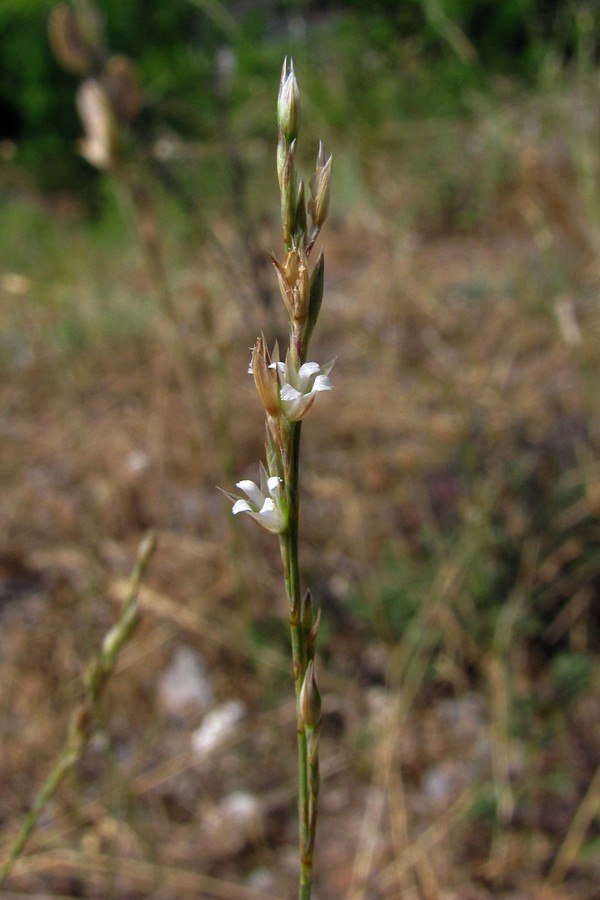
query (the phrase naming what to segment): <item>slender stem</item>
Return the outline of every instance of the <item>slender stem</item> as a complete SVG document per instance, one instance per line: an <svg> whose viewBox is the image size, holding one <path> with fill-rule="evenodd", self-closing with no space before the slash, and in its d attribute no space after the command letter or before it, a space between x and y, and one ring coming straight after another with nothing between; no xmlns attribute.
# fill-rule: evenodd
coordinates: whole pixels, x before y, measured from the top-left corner
<svg viewBox="0 0 600 900"><path fill-rule="evenodd" d="M135 232L146 269L148 279L160 308L161 320L157 325L161 343L167 333L172 350L168 364L175 367L198 437L203 440L207 430L219 437L220 452L217 456L222 466L222 474L225 480L234 480L234 443L231 434L227 384L227 369L224 357L214 333L210 310L206 310L203 324L206 337L205 354L216 383L215 391L205 386L203 380L197 378L194 354L182 328L165 261L165 250L155 208L150 194L132 165L115 168L115 185L119 201ZM216 403L210 403L213 392Z"/></svg>
<svg viewBox="0 0 600 900"><path fill-rule="evenodd" d="M318 742L321 717L321 701L314 666L315 645L319 624L319 614L314 618L310 590L301 595L298 559L300 422L287 417L281 402L277 411L279 426L268 431L267 451L270 474L282 478L285 498L285 526L279 537L289 609L296 704L299 788L298 795L300 866L299 900L310 900L312 889L312 867L315 842L319 780ZM277 104L278 135L277 148L277 172L280 189L281 211L286 259L282 265L272 256L286 307L290 317L290 344L285 365L301 368L321 304L323 281L323 264L321 259L310 276L307 260L327 213L328 199L328 175L324 174L329 164L320 145L315 174L311 180L312 199L307 208L303 181L298 178L294 151L298 130L299 92L292 61L286 58L283 65ZM254 375L266 409L269 427L274 413L272 396L264 387L265 377ZM309 213L313 223L309 234L307 222Z"/></svg>
<svg viewBox="0 0 600 900"><path fill-rule="evenodd" d="M297 703L297 742L299 791L298 798L300 868L299 900L310 900L312 888L312 864L316 818L316 797L311 796L311 778L307 732L299 704L300 696L311 654L309 642L310 629L304 620L302 607L298 555L299 513L299 460L301 429L301 421L293 424L285 442L284 455L284 476L288 516L288 527L281 537L281 548L289 610L295 694Z"/></svg>
<svg viewBox="0 0 600 900"><path fill-rule="evenodd" d="M85 696L72 713L64 745L50 773L40 789L8 853L8 857L0 868L0 885L5 881L30 838L46 805L69 773L82 757L92 733L99 700L115 668L120 651L131 637L139 622L139 612L137 600L140 585L156 546L156 540L153 534L148 534L138 549L138 556L130 577L129 589L117 621L104 638L101 650L89 666L84 680Z"/></svg>
<svg viewBox="0 0 600 900"><path fill-rule="evenodd" d="M299 513L299 464L301 429L302 422L292 423L284 452L284 477L288 515L288 526L283 536L286 549L287 590L290 609L291 621L300 617L301 594L298 554Z"/></svg>

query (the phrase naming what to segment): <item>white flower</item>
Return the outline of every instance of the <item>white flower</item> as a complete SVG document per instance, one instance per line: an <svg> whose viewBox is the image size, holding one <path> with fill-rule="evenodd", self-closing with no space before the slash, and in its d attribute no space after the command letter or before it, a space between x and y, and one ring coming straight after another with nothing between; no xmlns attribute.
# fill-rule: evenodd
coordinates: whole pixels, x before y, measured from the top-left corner
<svg viewBox="0 0 600 900"><path fill-rule="evenodd" d="M315 362L305 362L298 369L296 359L288 352L285 363L279 362L271 363L277 367L280 383L280 401L283 412L287 419L293 422L301 420L309 410L313 403L318 392L331 390L333 386L328 376L334 364L334 359L322 366Z"/></svg>
<svg viewBox="0 0 600 900"><path fill-rule="evenodd" d="M277 476L268 477L267 472L261 463L260 470L260 488L251 480L243 480L235 484L249 499L238 498L230 494L226 494L233 503L232 513L236 515L241 512L248 513L261 528L273 533L281 533L285 528L287 523L282 504L281 490L282 480Z"/></svg>

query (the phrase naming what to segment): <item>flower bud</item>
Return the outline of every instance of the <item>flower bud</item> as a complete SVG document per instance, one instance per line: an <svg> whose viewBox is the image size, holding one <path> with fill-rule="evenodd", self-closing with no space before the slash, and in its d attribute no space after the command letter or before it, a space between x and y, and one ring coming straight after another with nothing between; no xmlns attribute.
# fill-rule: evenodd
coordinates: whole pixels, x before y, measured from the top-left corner
<svg viewBox="0 0 600 900"><path fill-rule="evenodd" d="M322 250L316 264L311 274L310 279L308 314L308 324L306 340L309 340L317 321L322 303L324 286L324 256Z"/></svg>
<svg viewBox="0 0 600 900"><path fill-rule="evenodd" d="M327 217L329 208L330 191L331 169L332 158L331 153L326 159L324 152L322 143L320 143L315 172L310 181L311 199L309 202L309 212L315 227L320 228L324 223Z"/></svg>
<svg viewBox="0 0 600 900"><path fill-rule="evenodd" d="M309 656L314 656L317 638L321 622L321 609L319 608L307 638L307 649Z"/></svg>
<svg viewBox="0 0 600 900"><path fill-rule="evenodd" d="M277 118L279 128L287 144L291 144L297 136L299 123L299 90L294 70L293 61L290 60L289 72L287 56L283 63L277 106Z"/></svg>
<svg viewBox="0 0 600 900"><path fill-rule="evenodd" d="M313 659L308 664L298 700L298 705L301 718L305 728L312 730L317 729L320 723L321 717L321 698L316 677Z"/></svg>
<svg viewBox="0 0 600 900"><path fill-rule="evenodd" d="M150 530L145 536L139 544L137 552L137 561L140 566L146 566L155 552L158 544L156 533Z"/></svg>
<svg viewBox="0 0 600 900"><path fill-rule="evenodd" d="M312 595L310 589L307 589L304 596L301 601L301 620L303 628L308 632L312 628L313 622L313 618Z"/></svg>

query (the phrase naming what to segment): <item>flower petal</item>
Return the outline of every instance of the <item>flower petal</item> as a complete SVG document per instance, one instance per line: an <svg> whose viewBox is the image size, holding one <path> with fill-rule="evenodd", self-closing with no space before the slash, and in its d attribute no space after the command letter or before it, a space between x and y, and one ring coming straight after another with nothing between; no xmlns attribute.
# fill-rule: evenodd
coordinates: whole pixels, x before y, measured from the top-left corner
<svg viewBox="0 0 600 900"><path fill-rule="evenodd" d="M279 497L281 488L281 478L278 476L272 476L268 478L267 485L269 493L272 498L276 499Z"/></svg>
<svg viewBox="0 0 600 900"><path fill-rule="evenodd" d="M318 363L314 362L306 362L300 366L298 373L299 379L302 382L308 382L312 376L317 374L322 370Z"/></svg>
<svg viewBox="0 0 600 900"><path fill-rule="evenodd" d="M252 503L257 509L261 507L265 499L264 494L252 480L242 480L235 485L246 494Z"/></svg>
<svg viewBox="0 0 600 900"><path fill-rule="evenodd" d="M280 510L270 498L267 497L259 514L260 524L269 530L280 531L283 525L283 517Z"/></svg>
<svg viewBox="0 0 600 900"><path fill-rule="evenodd" d="M252 507L250 505L247 500L242 499L238 499L234 504L232 508L232 514L236 515L241 512L253 513Z"/></svg>
<svg viewBox="0 0 600 900"><path fill-rule="evenodd" d="M286 402L294 401L304 396L302 392L293 387L289 383L285 383L282 387L280 391L280 400Z"/></svg>
<svg viewBox="0 0 600 900"><path fill-rule="evenodd" d="M311 393L330 390L333 388L333 384L327 375L322 374L317 376L314 382L313 387Z"/></svg>
<svg viewBox="0 0 600 900"><path fill-rule="evenodd" d="M300 394L295 398L286 401L282 400L282 404L286 417L292 422L301 420L309 410L313 403L315 398L312 394ZM292 387L290 391L294 390Z"/></svg>

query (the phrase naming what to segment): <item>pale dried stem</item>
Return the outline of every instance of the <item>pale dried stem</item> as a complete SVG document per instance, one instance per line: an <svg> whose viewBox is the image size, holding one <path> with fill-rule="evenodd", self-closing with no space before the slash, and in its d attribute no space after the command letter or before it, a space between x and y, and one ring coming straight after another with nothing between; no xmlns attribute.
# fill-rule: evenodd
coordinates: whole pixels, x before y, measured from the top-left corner
<svg viewBox="0 0 600 900"><path fill-rule="evenodd" d="M114 671L121 650L131 638L139 622L137 599L139 588L156 546L154 535L149 535L140 546L136 563L132 571L128 593L117 621L104 638L101 651L88 668L84 681L85 697L72 714L65 743L51 771L36 797L8 853L7 859L0 869L0 885L9 876L14 865L21 855L38 822L43 810L62 782L82 757L92 734L98 703Z"/></svg>
<svg viewBox="0 0 600 900"><path fill-rule="evenodd" d="M378 889L385 892L385 896L390 896L389 892L397 886L399 877L410 868L418 866L418 860L430 854L436 845L442 844L448 840L451 828L465 816L472 804L474 792L471 788L466 788L446 811L439 815L436 821L405 847L400 857L388 865L378 877L377 882Z"/></svg>
<svg viewBox="0 0 600 900"><path fill-rule="evenodd" d="M187 895L209 897L218 900L273 900L272 895L229 881L169 865L160 865L160 882L161 890L178 896L185 891ZM114 870L115 859L113 855L62 850L40 854L24 861L25 865L19 867L19 872L33 873L51 871L66 871L77 875L85 871L90 883L96 885L99 890L106 889L107 873ZM132 859L121 860L120 874L126 880L129 890L136 890L144 892L156 890L157 876L156 864Z"/></svg>
<svg viewBox="0 0 600 900"><path fill-rule="evenodd" d="M441 568L429 602L423 606L404 637L398 650L391 681L402 686L396 692L378 742L373 768L373 783L385 791L392 781L391 773L401 727L405 722L423 679L439 637L439 630L433 625L443 618L447 599L457 591L467 570L468 559L456 560ZM356 853L351 883L346 895L347 900L365 900L373 863L372 847L362 848L363 831L361 833ZM402 879L407 868L403 862L407 845L407 825L398 820L393 827L396 840L403 842L394 849L395 864L401 865ZM375 794L365 821L373 822L380 819L383 813Z"/></svg>
<svg viewBox="0 0 600 900"><path fill-rule="evenodd" d="M554 886L560 885L575 862L583 844L589 828L600 811L600 765L594 775L586 793L577 810L562 844L557 854L547 879L548 884Z"/></svg>

